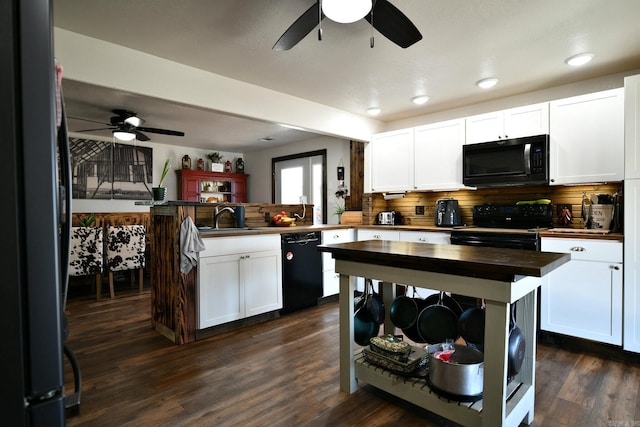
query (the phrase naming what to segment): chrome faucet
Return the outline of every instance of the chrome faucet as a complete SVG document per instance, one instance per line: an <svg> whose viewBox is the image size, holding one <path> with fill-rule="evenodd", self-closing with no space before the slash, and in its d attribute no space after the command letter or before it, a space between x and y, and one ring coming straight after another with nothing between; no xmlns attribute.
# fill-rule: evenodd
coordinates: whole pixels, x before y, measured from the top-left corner
<svg viewBox="0 0 640 427"><path fill-rule="evenodd" d="M221 209L220 210L218 205L214 209L214 223L215 229L219 229L219 217L225 212L229 212L233 215L235 215L235 213L234 209L228 206L226 206Z"/></svg>

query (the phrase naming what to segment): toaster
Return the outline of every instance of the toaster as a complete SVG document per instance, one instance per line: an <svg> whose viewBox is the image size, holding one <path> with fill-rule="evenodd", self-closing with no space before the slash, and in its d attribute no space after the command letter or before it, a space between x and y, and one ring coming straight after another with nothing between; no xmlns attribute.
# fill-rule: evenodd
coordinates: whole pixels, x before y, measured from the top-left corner
<svg viewBox="0 0 640 427"><path fill-rule="evenodd" d="M395 224L395 220L396 214L394 211L383 211L378 214L378 224L383 225L393 225Z"/></svg>

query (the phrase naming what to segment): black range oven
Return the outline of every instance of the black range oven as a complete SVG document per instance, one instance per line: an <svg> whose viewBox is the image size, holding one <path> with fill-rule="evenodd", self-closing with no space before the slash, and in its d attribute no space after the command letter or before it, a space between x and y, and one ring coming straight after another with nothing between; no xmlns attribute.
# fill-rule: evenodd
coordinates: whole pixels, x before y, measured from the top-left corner
<svg viewBox="0 0 640 427"><path fill-rule="evenodd" d="M540 251L540 240L539 231L544 230L552 226L552 204L502 205L486 204L473 207L473 226L467 227L456 227L451 231L451 244L474 246L504 248L524 250ZM463 296L456 295L455 299L465 308L475 306L475 299Z"/></svg>

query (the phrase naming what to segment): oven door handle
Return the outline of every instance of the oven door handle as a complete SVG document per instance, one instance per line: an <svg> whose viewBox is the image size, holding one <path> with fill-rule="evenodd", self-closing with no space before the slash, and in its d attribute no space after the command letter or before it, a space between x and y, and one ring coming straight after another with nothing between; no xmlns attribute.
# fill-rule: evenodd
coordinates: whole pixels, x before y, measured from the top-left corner
<svg viewBox="0 0 640 427"><path fill-rule="evenodd" d="M527 175L531 175L531 145L532 144L528 143L524 145L524 149L525 167L525 174Z"/></svg>

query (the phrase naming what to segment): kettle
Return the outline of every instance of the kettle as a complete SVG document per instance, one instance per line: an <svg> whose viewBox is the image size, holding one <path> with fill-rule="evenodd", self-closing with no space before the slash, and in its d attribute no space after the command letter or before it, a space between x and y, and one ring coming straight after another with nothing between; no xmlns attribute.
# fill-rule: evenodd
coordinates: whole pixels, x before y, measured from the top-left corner
<svg viewBox="0 0 640 427"><path fill-rule="evenodd" d="M458 226L462 225L461 216L459 208L458 201L452 198L445 198L436 201L435 222L435 226L448 227Z"/></svg>

